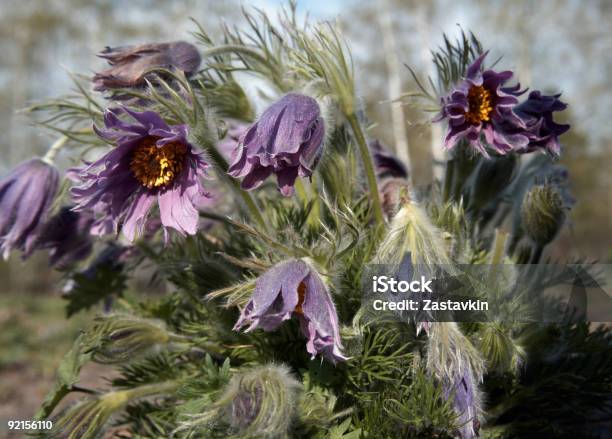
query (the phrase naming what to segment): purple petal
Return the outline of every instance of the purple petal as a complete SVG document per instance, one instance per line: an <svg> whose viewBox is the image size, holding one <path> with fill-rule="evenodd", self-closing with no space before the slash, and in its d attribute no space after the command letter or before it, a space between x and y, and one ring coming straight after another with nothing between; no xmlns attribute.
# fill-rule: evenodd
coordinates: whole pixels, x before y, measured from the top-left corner
<svg viewBox="0 0 612 439"><path fill-rule="evenodd" d="M130 209L127 213L122 228L123 232L128 241L133 242L136 236L141 236L150 210L155 200L155 195L141 188L132 201Z"/></svg>
<svg viewBox="0 0 612 439"><path fill-rule="evenodd" d="M319 107L315 100L307 96L289 93L264 111L259 120L243 131L233 161L228 170L228 174L238 178L243 177L242 187L247 190L256 188L272 173L276 174L279 182L279 189L284 195L293 194L294 174L305 177L310 176L321 155L325 130Z"/></svg>

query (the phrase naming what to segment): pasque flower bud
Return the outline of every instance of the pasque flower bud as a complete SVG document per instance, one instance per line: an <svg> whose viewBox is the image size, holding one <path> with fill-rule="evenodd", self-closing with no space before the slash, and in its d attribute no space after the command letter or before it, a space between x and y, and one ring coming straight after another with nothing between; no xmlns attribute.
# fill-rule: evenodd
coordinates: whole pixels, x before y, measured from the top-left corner
<svg viewBox="0 0 612 439"><path fill-rule="evenodd" d="M198 432L205 435L197 437L211 437L205 434L211 429L217 430L224 429L228 437L255 438L283 438L288 437L288 431L295 416L298 403L298 392L301 386L291 375L286 367L281 365L268 364L234 375L219 398L204 412L199 415L192 416L176 431L188 431L192 433Z"/></svg>
<svg viewBox="0 0 612 439"><path fill-rule="evenodd" d="M287 432L294 415L297 391L300 384L292 377L285 366L267 365L262 367L258 367L249 372L237 376L232 379L221 402L227 404L228 413L232 427L243 433L251 432L254 436L265 435L271 437L281 436Z"/></svg>
<svg viewBox="0 0 612 439"><path fill-rule="evenodd" d="M0 180L0 254L6 259L14 248L23 251L24 257L28 257L35 249L46 219L59 188L59 172L55 167L43 159L35 158L19 164L8 176Z"/></svg>
<svg viewBox="0 0 612 439"><path fill-rule="evenodd" d="M548 244L554 239L564 223L566 216L566 208L562 196L556 188L550 184L533 186L526 194L522 204L521 213L521 217L524 229L526 233L535 243L543 246Z"/></svg>
<svg viewBox="0 0 612 439"><path fill-rule="evenodd" d="M105 425L110 421L111 417L135 400L159 394L164 394L174 391L177 386L172 382L159 382L123 390L111 391L98 396L82 400L62 411L54 419L52 429L43 436L50 438L82 439L92 439L100 437Z"/></svg>
<svg viewBox="0 0 612 439"><path fill-rule="evenodd" d="M390 178L384 180L380 185L380 195L383 211L388 218L392 219L398 211L404 201L410 199L410 186L407 180L400 178Z"/></svg>
<svg viewBox="0 0 612 439"><path fill-rule="evenodd" d="M100 335L101 340L94 354L95 361L105 364L118 364L140 358L162 346L166 345L178 337L166 330L163 323L157 320L136 318L128 315L111 315L97 318L92 329L93 333Z"/></svg>

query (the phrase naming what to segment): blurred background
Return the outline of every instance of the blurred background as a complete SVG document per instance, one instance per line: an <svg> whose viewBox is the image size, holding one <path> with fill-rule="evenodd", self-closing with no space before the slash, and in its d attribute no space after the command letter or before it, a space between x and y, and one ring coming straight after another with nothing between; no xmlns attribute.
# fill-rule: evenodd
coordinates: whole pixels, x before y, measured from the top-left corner
<svg viewBox="0 0 612 439"><path fill-rule="evenodd" d="M563 92L563 99L570 104L565 116L573 128L560 139L565 148L561 161L570 171L573 195L578 201L554 252L565 257L575 256L612 263L612 125L608 111L612 111L612 30L612 1L548 0L535 1L434 0L302 0L297 3L300 17L315 20L338 20L352 50L356 66L359 91L373 126L370 134L395 149L401 158L410 160L414 183L420 186L431 182L438 171L432 159L440 157L441 127L427 124L427 117L410 105L396 105L389 102L403 93L416 89L405 63L411 66L421 78L433 73L430 52L442 42L442 32L454 39L462 29L473 32L491 52L490 61L504 56L497 66L514 70L522 84L550 93ZM165 40L194 40L189 33L196 29L189 17L195 18L213 33L224 22L241 26L240 6L256 6L274 17L284 2L274 0L226 1L204 0L45 0L0 0L0 176L4 176L11 167L35 154L41 154L55 139L52 134L37 130L19 110L39 100L71 92L69 71L90 75L106 65L94 55L104 47ZM48 270L44 254L23 263L17 255L5 262L0 260L0 426L8 419L29 419L45 393L56 366L86 315L78 316L66 331L59 294L59 276Z"/></svg>

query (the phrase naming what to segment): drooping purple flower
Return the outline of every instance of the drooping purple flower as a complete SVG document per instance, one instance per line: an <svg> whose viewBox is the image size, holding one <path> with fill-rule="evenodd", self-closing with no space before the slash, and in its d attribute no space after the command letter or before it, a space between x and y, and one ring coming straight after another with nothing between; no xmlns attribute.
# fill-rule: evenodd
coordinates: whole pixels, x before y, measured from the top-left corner
<svg viewBox="0 0 612 439"><path fill-rule="evenodd" d="M543 149L554 155L559 155L560 151L559 136L569 130L570 124L558 124L553 119L553 112L563 111L567 108L567 104L559 100L560 94L552 95L542 95L540 91L532 91L526 100L517 106L515 109L516 114L523 120L526 127L526 131L529 141L525 152L530 152L539 149Z"/></svg>
<svg viewBox="0 0 612 439"><path fill-rule="evenodd" d="M78 176L82 184L71 191L76 204L75 210L92 210L101 214L96 221L101 230L107 231L110 221L116 234L121 229L129 241L142 234L151 209L157 204L165 233L169 227L183 234L196 234L199 215L196 207L207 195L201 182L209 165L188 141L186 125L168 125L157 113L150 111L136 112L124 107L123 112L127 113L136 123L129 123L119 118L119 110L107 111L104 118L106 129L96 131L101 138L116 144L115 148L96 161L80 169Z"/></svg>
<svg viewBox="0 0 612 439"><path fill-rule="evenodd" d="M282 322L293 317L298 319L303 333L307 338L307 350L313 357L320 353L331 362L342 361L348 359L341 353L342 347L339 331L338 316L330 294L316 271L306 261L292 259L276 265L262 275L256 282L255 289L234 328L237 330L248 324L247 332L257 328L267 331L272 331L278 328Z"/></svg>
<svg viewBox="0 0 612 439"><path fill-rule="evenodd" d="M325 129L319 106L314 98L294 93L285 96L266 109L259 119L241 136L236 156L228 171L229 175L242 179L242 188L248 190L256 188L272 173L276 175L280 192L285 196L291 196L294 191L294 184L297 177L310 177L321 155Z"/></svg>
<svg viewBox="0 0 612 439"><path fill-rule="evenodd" d="M91 252L93 247L93 243L91 239L91 229L94 219L90 213L86 212L74 212L71 207L64 207L46 223L40 235L36 248L40 250L48 250L50 258L50 265L62 268L68 267L86 258Z"/></svg>
<svg viewBox="0 0 612 439"><path fill-rule="evenodd" d="M404 179L408 177L408 172L404 163L386 149L379 140L374 140L369 142L369 146L373 156L377 175L380 178L390 177L397 178L402 178Z"/></svg>
<svg viewBox="0 0 612 439"><path fill-rule="evenodd" d="M461 439L473 439L478 437L478 432L480 428L479 414L480 406L479 395L476 388L477 384L468 369L466 372L455 377L453 382L443 382L443 391L445 399L452 398L452 405L458 417L456 422L460 425L459 430Z"/></svg>
<svg viewBox="0 0 612 439"><path fill-rule="evenodd" d="M107 60L111 67L99 73L95 74L93 78L95 90L100 91L123 88L144 86L147 74L151 69L160 68L182 71L188 76L196 72L201 62L201 57L196 47L186 42L178 41L178 42L143 44L143 45L107 48L97 55Z"/></svg>
<svg viewBox="0 0 612 439"><path fill-rule="evenodd" d="M529 141L527 135L521 131L507 132L503 129L503 125L510 124L514 127L525 129L525 122L515 114L514 110L518 102L518 96L525 92L520 90L520 85L509 87L503 87L513 76L512 71L497 72L491 69L481 70L482 63L488 52L481 54L468 68L465 79L458 84L447 96L442 98L442 110L434 121L448 120L448 128L445 140L445 148L452 149L460 140L464 139L473 147L487 157L486 144L498 153L503 154L516 149L522 149L526 147ZM487 142L483 145L483 138Z"/></svg>
<svg viewBox="0 0 612 439"><path fill-rule="evenodd" d="M59 182L59 174L56 168L42 159L35 158L19 164L10 174L0 181L0 252L6 260L12 249L20 249L25 257L29 256L34 249L39 235L58 190Z"/></svg>

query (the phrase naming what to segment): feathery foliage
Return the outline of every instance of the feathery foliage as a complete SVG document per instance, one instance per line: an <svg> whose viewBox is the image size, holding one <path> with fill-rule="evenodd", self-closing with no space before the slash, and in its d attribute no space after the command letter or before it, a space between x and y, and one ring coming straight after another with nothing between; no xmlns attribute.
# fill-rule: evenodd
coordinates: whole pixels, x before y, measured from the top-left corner
<svg viewBox="0 0 612 439"><path fill-rule="evenodd" d="M350 51L335 24L298 24L293 1L275 24L264 12L244 10L245 29L225 26L218 39L197 23L194 35L202 49L203 66L191 76L170 68L152 68L143 87L121 90L126 107L158 113L168 124L186 124L190 140L213 166L208 187L218 200L201 206L198 232L189 236L146 231L120 258L98 259L85 270L79 267L68 273L74 285L66 296L69 316L104 300L105 309L79 337L58 368L57 383L43 403L37 419L53 416L55 427L49 437L95 438L108 428L121 426L132 437L222 438L231 437L358 439L362 438L485 437L555 437L596 434L595 421L611 415L612 340L607 326L593 330L587 323L572 321L554 323L522 322L515 316L526 316L525 301L530 299L544 307L553 306L540 295L545 286L571 283L575 277L544 266L534 283L518 281L519 263L539 264L546 242L534 243L524 219L541 224L539 208L520 215L525 194L543 178L562 195L555 163L542 156L523 164L517 151L485 160L462 141L448 157L446 179L429 188L394 186L399 204L394 212L384 212L384 193L369 146ZM312 178L296 181L294 198L281 197L267 181L248 193L228 173L228 158L218 146L232 122L253 123L255 106L242 87L244 77L264 79L276 94L301 93L317 99L325 126L324 149ZM440 266L466 284L470 298L494 294L493 321L464 323L368 318L362 293L370 286L365 276L368 264L400 265L407 256L432 276ZM104 109L115 105L92 96L83 82L76 81L79 94L30 107L42 125L68 136L81 158L103 144L84 128L101 125ZM411 70L419 95L435 105L466 75L466 69L484 50L474 35L462 32L457 42L445 37L443 46L432 54L438 77L423 84ZM77 386L81 368L90 361L112 365L118 372L104 393L94 392L73 406L58 407L68 393L86 390ZM289 299L292 277L270 280L275 269L285 261L296 261L293 270L307 270L295 287L296 303L287 315L279 311ZM248 331L238 331L237 324L277 288L285 296L269 301L275 315L254 316ZM135 290L130 282L135 273L151 275L151 285L165 285L165 294ZM315 293L328 300L311 311L307 305ZM327 323L338 334L321 333ZM509 235L501 229L509 222L513 229ZM315 314L324 307L328 321Z"/></svg>

